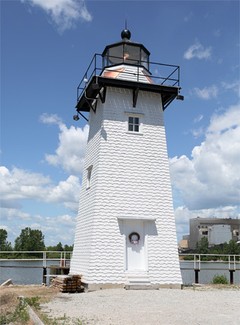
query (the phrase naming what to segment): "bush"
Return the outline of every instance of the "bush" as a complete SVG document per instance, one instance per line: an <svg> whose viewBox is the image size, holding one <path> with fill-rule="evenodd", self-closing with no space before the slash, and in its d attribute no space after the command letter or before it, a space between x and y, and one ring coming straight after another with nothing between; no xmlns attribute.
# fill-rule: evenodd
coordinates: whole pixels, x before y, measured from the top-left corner
<svg viewBox="0 0 240 325"><path fill-rule="evenodd" d="M225 275L215 275L213 278L213 279L212 283L215 284L228 284L228 281Z"/></svg>

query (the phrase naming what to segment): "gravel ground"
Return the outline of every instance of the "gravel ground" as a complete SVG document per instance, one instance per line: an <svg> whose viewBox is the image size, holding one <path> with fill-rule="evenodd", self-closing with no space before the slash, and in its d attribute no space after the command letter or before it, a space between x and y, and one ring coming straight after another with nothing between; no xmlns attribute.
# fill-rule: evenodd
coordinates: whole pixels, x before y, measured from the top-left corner
<svg viewBox="0 0 240 325"><path fill-rule="evenodd" d="M202 288L169 289L151 290L134 290L114 289L102 290L88 293L70 294L60 294L50 302L42 306L44 312L48 312L49 316L58 318L64 315L71 318L70 324L74 324L74 319L82 320L82 324L117 325L151 325L155 324L166 325L196 325L240 325L240 292L239 288L220 288L204 287Z"/></svg>

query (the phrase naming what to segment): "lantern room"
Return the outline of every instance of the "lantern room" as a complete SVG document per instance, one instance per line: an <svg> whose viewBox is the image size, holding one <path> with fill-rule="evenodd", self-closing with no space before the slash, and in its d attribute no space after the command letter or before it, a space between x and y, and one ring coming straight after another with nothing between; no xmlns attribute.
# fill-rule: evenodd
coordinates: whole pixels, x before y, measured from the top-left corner
<svg viewBox="0 0 240 325"><path fill-rule="evenodd" d="M142 66L148 70L149 70L149 59L150 53L143 45L138 43L134 43L130 41L131 35L130 30L124 29L121 34L122 42L115 43L107 46L104 50L102 54L104 67L117 65L122 64L128 64L133 65Z"/></svg>
<svg viewBox="0 0 240 325"><path fill-rule="evenodd" d="M131 37L131 33L128 29L124 29L121 33L122 42L114 43L106 46L102 54L95 54L92 59L82 79L77 88L77 103L76 107L77 113L73 118L77 121L80 115L87 120L82 112L96 111L99 100L104 104L105 100L107 87L112 87L132 89L132 105L136 108L139 91L161 93L161 100L164 111L175 98L183 101L183 97L180 93L180 67L176 65L165 64L149 61L150 53L143 44L130 41ZM150 71L154 71L154 74Z"/></svg>

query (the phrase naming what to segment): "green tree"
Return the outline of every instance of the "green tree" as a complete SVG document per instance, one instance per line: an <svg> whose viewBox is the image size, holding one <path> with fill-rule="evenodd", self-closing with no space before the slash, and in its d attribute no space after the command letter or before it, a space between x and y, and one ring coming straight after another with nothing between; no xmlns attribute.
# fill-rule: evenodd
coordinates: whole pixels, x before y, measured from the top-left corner
<svg viewBox="0 0 240 325"><path fill-rule="evenodd" d="M208 254L209 252L209 243L207 237L202 237L198 243L197 242L196 249L197 253L202 254Z"/></svg>
<svg viewBox="0 0 240 325"><path fill-rule="evenodd" d="M54 251L61 252L63 251L68 252L70 251L71 253L73 249L73 244L72 246L66 245L64 245L64 248L61 242L60 242L55 246L48 246L47 249L49 251L53 251L52 253L48 253L48 257L54 258L58 258L60 256L59 253L55 253ZM69 253L67 256L69 257Z"/></svg>
<svg viewBox="0 0 240 325"><path fill-rule="evenodd" d="M69 245L65 244L64 247L64 251L73 251L73 245Z"/></svg>
<svg viewBox="0 0 240 325"><path fill-rule="evenodd" d="M47 249L49 251L63 251L64 249L61 242L60 241L57 245L53 246L48 246Z"/></svg>
<svg viewBox="0 0 240 325"><path fill-rule="evenodd" d="M8 251L12 250L11 243L7 241L8 234L6 230L4 229L0 229L0 251Z"/></svg>
<svg viewBox="0 0 240 325"><path fill-rule="evenodd" d="M26 228L21 230L21 232L20 236L16 238L15 243L15 250L18 251L40 251L45 250L44 237L44 236L40 230L32 230L32 229L28 227Z"/></svg>
<svg viewBox="0 0 240 325"><path fill-rule="evenodd" d="M240 254L240 245L237 244L236 241L232 240L230 240L228 244L224 245L224 254L230 254L235 255Z"/></svg>
<svg viewBox="0 0 240 325"><path fill-rule="evenodd" d="M12 247L11 243L7 241L7 237L8 235L7 230L4 229L0 229L0 251L11 251L12 249ZM7 257L6 254L1 254L0 257L5 258Z"/></svg>
<svg viewBox="0 0 240 325"><path fill-rule="evenodd" d="M61 242L59 242L56 246L56 250L59 251L63 251L63 247Z"/></svg>

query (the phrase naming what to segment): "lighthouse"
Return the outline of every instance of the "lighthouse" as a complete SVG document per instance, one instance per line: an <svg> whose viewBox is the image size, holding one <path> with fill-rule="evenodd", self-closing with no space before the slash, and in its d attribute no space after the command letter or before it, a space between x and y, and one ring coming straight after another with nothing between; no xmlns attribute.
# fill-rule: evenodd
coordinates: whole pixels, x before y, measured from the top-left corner
<svg viewBox="0 0 240 325"><path fill-rule="evenodd" d="M70 274L80 274L84 285L89 289L116 287L134 288L141 287L181 286L182 282L177 246L176 229L173 207L163 112L174 99L184 99L180 94L179 75L180 66L150 62L150 53L144 45L131 41L131 32L125 28L121 34L121 41L106 46L102 54L95 54L78 87L78 91L75 120L86 118L89 124L89 132L84 165L73 252L70 268Z"/></svg>

